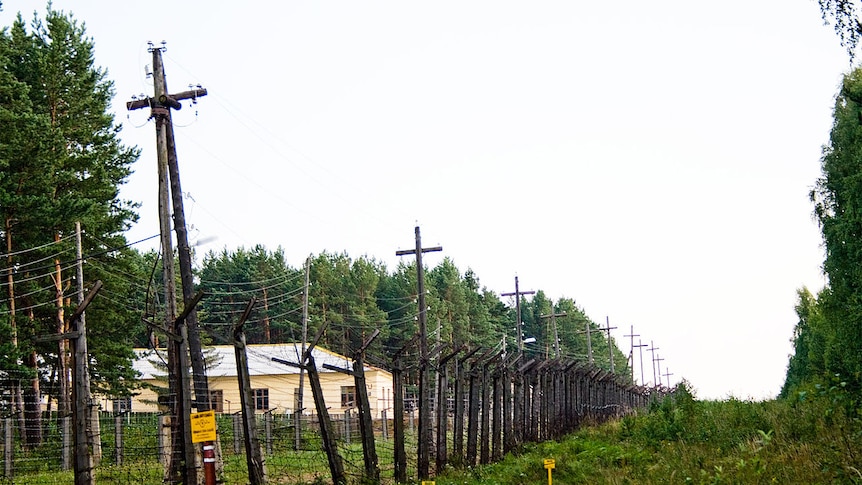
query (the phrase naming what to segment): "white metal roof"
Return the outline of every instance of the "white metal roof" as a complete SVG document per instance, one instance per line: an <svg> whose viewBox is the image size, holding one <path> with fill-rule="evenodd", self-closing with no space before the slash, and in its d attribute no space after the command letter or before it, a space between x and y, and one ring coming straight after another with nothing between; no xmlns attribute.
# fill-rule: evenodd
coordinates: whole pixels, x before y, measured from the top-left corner
<svg viewBox="0 0 862 485"><path fill-rule="evenodd" d="M250 376L292 374L299 373L299 368L271 361L273 357L286 361L296 363L301 352L301 343L284 343L280 344L247 344L247 353L249 372ZM205 347L204 355L207 366L206 370L208 377L233 377L237 376L235 351L233 346L225 345ZM138 357L133 364L134 369L140 373L140 379L152 379L168 374L161 359L167 359L166 349L153 350L149 349L134 349ZM344 356L316 346L312 352L318 372L322 373L335 372L323 368L323 363L338 367L352 369L353 361ZM366 371L379 369L365 364Z"/></svg>

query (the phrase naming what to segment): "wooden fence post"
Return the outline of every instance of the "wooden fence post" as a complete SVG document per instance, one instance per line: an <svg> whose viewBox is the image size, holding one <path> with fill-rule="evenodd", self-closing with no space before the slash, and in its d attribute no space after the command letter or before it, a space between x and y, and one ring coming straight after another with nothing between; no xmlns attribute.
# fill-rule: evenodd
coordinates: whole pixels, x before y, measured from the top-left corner
<svg viewBox="0 0 862 485"><path fill-rule="evenodd" d="M379 330L375 330L372 335L368 338L354 356L353 371L358 407L359 407L360 431L363 447L363 456L365 468L365 477L375 483L380 483L380 472L374 437L373 420L364 371L364 353L367 348L379 334Z"/></svg>
<svg viewBox="0 0 862 485"><path fill-rule="evenodd" d="M396 358L393 364L392 370L393 380L393 422L394 444L394 478L397 483L405 483L407 478L406 465L406 458L404 428L404 406L402 377L403 369L403 365L400 358Z"/></svg>
<svg viewBox="0 0 862 485"><path fill-rule="evenodd" d="M6 417L4 420L4 477L11 481L13 474L13 421L11 417Z"/></svg>
<svg viewBox="0 0 862 485"><path fill-rule="evenodd" d="M524 378L522 372L519 371L514 374L513 391L513 440L515 448L519 447L523 441L524 435L524 404L525 399L524 390Z"/></svg>
<svg viewBox="0 0 862 485"><path fill-rule="evenodd" d="M324 448L326 452L330 467L333 483L337 485L346 484L347 480L344 471L342 459L338 452L330 418L326 405L315 362L311 354L312 349L310 346L305 357L307 371L312 390L320 425Z"/></svg>
<svg viewBox="0 0 862 485"><path fill-rule="evenodd" d="M342 416L342 424L341 428L342 432L342 439L346 445L350 445L351 440L350 417L350 409L346 409Z"/></svg>
<svg viewBox="0 0 862 485"><path fill-rule="evenodd" d="M505 363L503 362L492 372L493 394L493 400L491 404L492 410L491 449L491 457L492 461L499 461L502 456L502 419L503 415L502 382L502 376Z"/></svg>
<svg viewBox="0 0 862 485"><path fill-rule="evenodd" d="M480 398L480 380L481 363L475 362L471 367L469 375L468 422L467 430L466 465L472 467L476 465L477 451L478 426Z"/></svg>
<svg viewBox="0 0 862 485"><path fill-rule="evenodd" d="M158 418L158 425L159 429L158 434L158 450L159 462L164 466L168 465L171 452L170 448L171 442L170 432L171 426L169 416L159 415Z"/></svg>
<svg viewBox="0 0 862 485"><path fill-rule="evenodd" d="M72 451L73 447L72 442L73 435L72 434L72 420L71 416L67 415L62 417L61 416L62 442L62 470L66 471L72 469Z"/></svg>
<svg viewBox="0 0 862 485"><path fill-rule="evenodd" d="M513 375L511 371L512 367L516 365L523 355L519 354L510 362L506 363L503 369L503 423L504 445L504 453L507 453L515 449L515 439L513 427L513 408L512 397Z"/></svg>
<svg viewBox="0 0 862 485"><path fill-rule="evenodd" d="M447 464L448 456L447 445L448 423L448 364L450 360L458 355L464 347L458 346L453 352L441 358L438 363L437 404L437 415L436 458L435 462L437 473L441 473Z"/></svg>
<svg viewBox="0 0 862 485"><path fill-rule="evenodd" d="M237 411L237 412L231 415L232 420L233 440L233 450L235 454L239 454L241 451L241 442L243 438L242 426L242 422L241 411Z"/></svg>
<svg viewBox="0 0 862 485"><path fill-rule="evenodd" d="M455 360L454 395L454 420L453 443L453 450L452 457L456 465L462 465L464 461L464 430L465 408L465 394L464 390L466 378L464 370L464 365L476 352L480 350L480 347L476 347L465 355Z"/></svg>
<svg viewBox="0 0 862 485"><path fill-rule="evenodd" d="M245 310L238 323L233 326L233 341L236 362L238 386L240 395L242 428L244 439L248 478L251 485L261 485L266 483L265 464L257 436L255 410L255 404L252 396L247 354L246 339L243 329L244 325L257 299L252 298L247 305ZM234 441L236 447L236 435Z"/></svg>
<svg viewBox="0 0 862 485"><path fill-rule="evenodd" d="M265 440L266 446L266 451L268 455L273 454L273 410L271 409L264 413Z"/></svg>
<svg viewBox="0 0 862 485"><path fill-rule="evenodd" d="M515 447L519 447L526 439L526 432L525 425L527 421L526 402L528 397L525 386L527 381L526 372L536 363L535 359L531 359L520 365L515 375L515 379L513 387L513 430Z"/></svg>
<svg viewBox="0 0 862 485"><path fill-rule="evenodd" d="M320 327L314 339L300 359L299 364L272 357L272 361L292 366L304 368L307 372L317 412L324 449L326 453L334 485L345 485L347 481L341 456L338 451L331 420L327 409L318 371L312 353L328 325L325 321Z"/></svg>
<svg viewBox="0 0 862 485"><path fill-rule="evenodd" d="M400 349L393 354L392 363L393 389L393 416L394 438L394 478L397 483L403 483L407 481L407 462L405 446L404 410L403 373L405 369L405 365L403 361L403 354L406 350L414 345L420 336L417 333ZM412 427L412 409L411 411L411 429Z"/></svg>
<svg viewBox="0 0 862 485"><path fill-rule="evenodd" d="M114 432L115 442L115 464L120 467L123 463L124 455L123 428L123 413L117 413L114 417L114 426L115 428Z"/></svg>
<svg viewBox="0 0 862 485"><path fill-rule="evenodd" d="M323 363L324 368L353 376L356 395L356 405L358 414L359 426L363 449L363 457L365 468L365 478L373 483L380 483L380 472L374 437L373 420L371 413L370 401L368 396L364 371L364 354L365 350L379 334L379 329L372 334L354 355L353 370L342 368ZM343 428L344 440L349 445L351 441L351 418L349 409L344 412Z"/></svg>
<svg viewBox="0 0 862 485"><path fill-rule="evenodd" d="M543 404L540 410L539 432L540 440L544 441L550 439L551 433L551 422L555 408L555 395L556 361L551 361L545 372L542 382L542 397Z"/></svg>

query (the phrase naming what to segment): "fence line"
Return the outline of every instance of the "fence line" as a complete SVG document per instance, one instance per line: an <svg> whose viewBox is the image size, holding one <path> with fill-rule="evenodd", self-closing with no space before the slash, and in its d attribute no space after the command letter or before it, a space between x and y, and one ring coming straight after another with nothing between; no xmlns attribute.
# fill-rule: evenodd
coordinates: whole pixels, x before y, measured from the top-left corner
<svg viewBox="0 0 862 485"><path fill-rule="evenodd" d="M596 423L644 408L650 400L663 397L669 390L633 386L626 378L574 360L507 361L499 355L470 361L454 359L440 368L431 403L408 401L400 421L404 428L405 469L408 479L416 479L418 443L416 420L419 406L431 406L434 442L431 452L438 471L449 465L459 467L494 462L523 443L556 439L587 424ZM103 411L99 415L102 456L95 469L97 483L161 484L165 478L164 466L170 453L172 415ZM321 430L316 414L266 413L254 416L268 475L273 483L330 482L326 455L322 450ZM10 414L3 421L4 483L71 483L72 476L68 466L71 443L65 417L53 412L43 414L40 427L42 442L37 446L27 446L21 437L29 435ZM373 438L363 440L359 409L332 416L337 451L343 460L345 477L349 483L368 483L370 471L365 447L374 446L379 462L373 482L394 483L396 464L395 422L390 408L379 419L372 420ZM235 415L220 413L217 417L219 474L225 483L246 483L248 475L242 432Z"/></svg>

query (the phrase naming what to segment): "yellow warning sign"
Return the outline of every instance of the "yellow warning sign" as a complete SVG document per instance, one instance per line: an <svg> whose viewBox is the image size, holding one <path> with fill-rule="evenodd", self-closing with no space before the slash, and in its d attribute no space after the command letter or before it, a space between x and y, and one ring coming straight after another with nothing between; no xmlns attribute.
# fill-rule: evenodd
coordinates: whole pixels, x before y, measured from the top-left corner
<svg viewBox="0 0 862 485"><path fill-rule="evenodd" d="M197 443L216 440L216 423L214 411L213 410L190 414L192 443Z"/></svg>

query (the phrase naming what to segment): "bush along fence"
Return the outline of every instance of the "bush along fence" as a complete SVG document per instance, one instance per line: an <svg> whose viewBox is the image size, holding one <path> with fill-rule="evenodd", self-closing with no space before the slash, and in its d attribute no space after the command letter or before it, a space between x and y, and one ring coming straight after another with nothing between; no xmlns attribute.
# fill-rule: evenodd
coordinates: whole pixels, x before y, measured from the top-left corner
<svg viewBox="0 0 862 485"><path fill-rule="evenodd" d="M634 386L628 378L577 360L528 358L480 348L449 348L442 346L429 352L430 389L424 394L404 382L416 382L422 365L407 346L390 358L393 384L393 405L373 417L364 382L364 349L375 336L354 354L351 368L330 368L354 376L357 392L355 409L330 417L310 348L301 364L287 361L285 365L302 366L308 373L316 410L310 413L272 412L217 414L217 473L222 483L402 483L421 478L423 466L432 477L448 466L466 467L495 462L524 443L556 439L580 427L636 411L667 395L667 390ZM90 428L90 447L98 453L93 460L96 483L156 484L170 482L171 446L183 440L172 439L174 417L164 414L101 412ZM73 483L73 446L68 418L51 411L40 420L42 441L37 447L20 439L30 434L19 427L29 425L9 415L2 420L3 483ZM426 405L432 423L422 443L416 418ZM203 484L203 461L200 456L195 461Z"/></svg>

